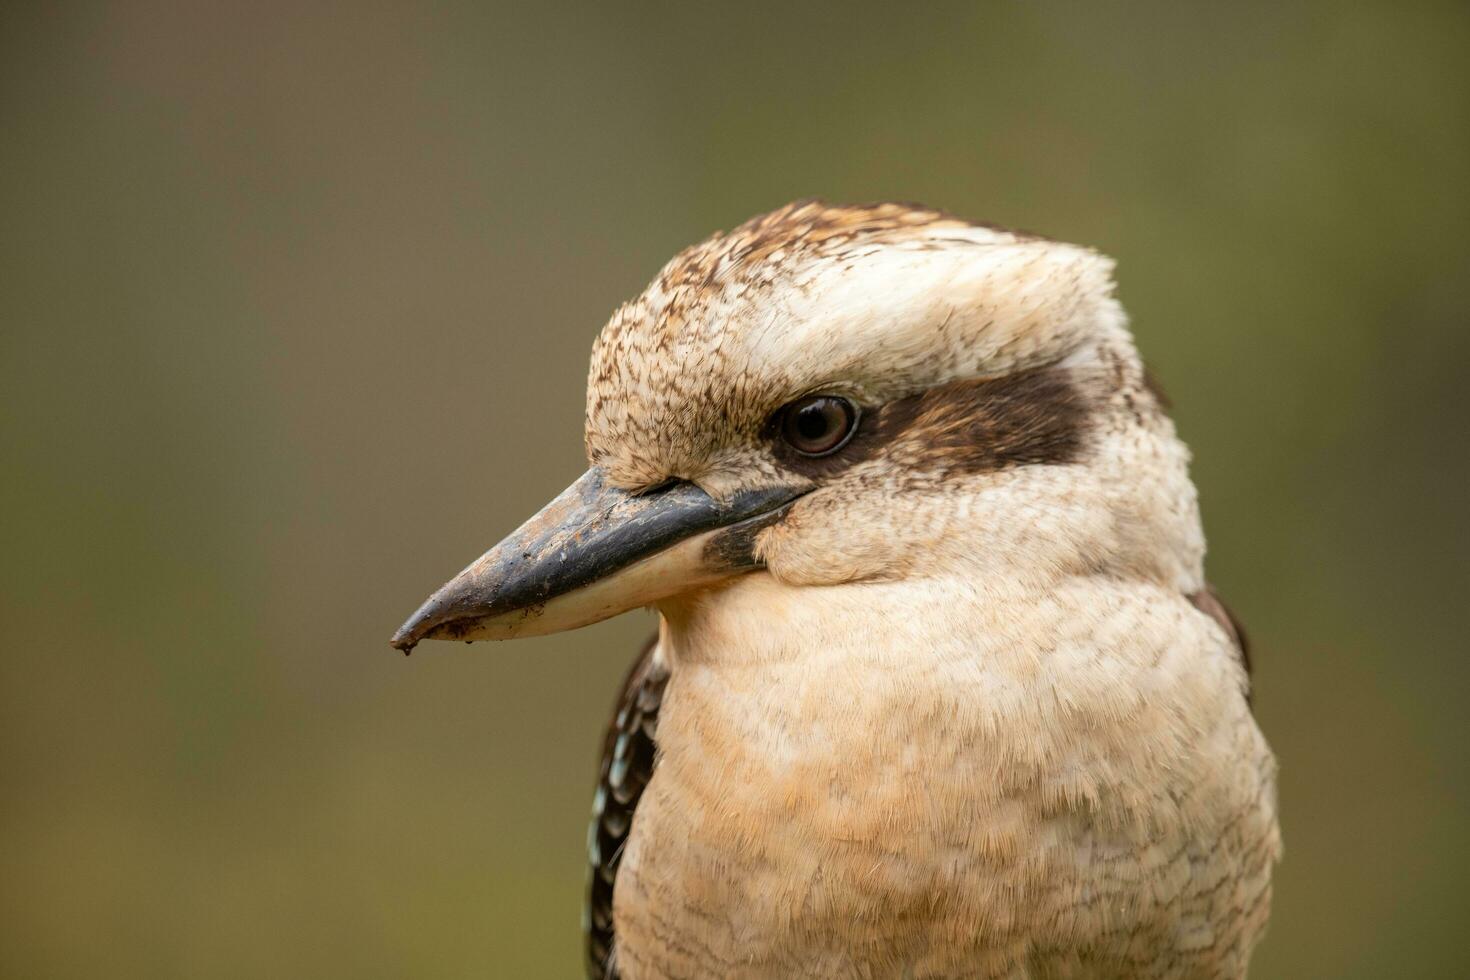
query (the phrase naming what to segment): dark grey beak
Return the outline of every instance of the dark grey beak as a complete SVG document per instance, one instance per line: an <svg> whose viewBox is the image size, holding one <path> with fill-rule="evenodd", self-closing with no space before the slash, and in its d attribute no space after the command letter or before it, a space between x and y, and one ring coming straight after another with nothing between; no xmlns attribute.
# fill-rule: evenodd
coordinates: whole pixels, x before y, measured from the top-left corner
<svg viewBox="0 0 1470 980"><path fill-rule="evenodd" d="M761 566L755 554L755 534L783 516L789 504L809 487L781 486L741 492L728 501L717 501L693 484L681 481L637 496L606 485L601 471L594 466L529 521L435 592L392 637L392 645L408 654L421 639L507 639L577 628Z"/></svg>

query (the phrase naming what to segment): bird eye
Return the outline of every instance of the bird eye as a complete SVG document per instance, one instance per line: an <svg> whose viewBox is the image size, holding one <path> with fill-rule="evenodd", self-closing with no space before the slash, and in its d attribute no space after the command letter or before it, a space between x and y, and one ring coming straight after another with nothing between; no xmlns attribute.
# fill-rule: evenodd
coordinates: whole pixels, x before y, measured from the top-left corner
<svg viewBox="0 0 1470 980"><path fill-rule="evenodd" d="M825 456L844 446L855 430L858 414L856 406L846 399L832 396L810 396L787 405L782 414L781 431L784 440L798 452L808 456Z"/></svg>

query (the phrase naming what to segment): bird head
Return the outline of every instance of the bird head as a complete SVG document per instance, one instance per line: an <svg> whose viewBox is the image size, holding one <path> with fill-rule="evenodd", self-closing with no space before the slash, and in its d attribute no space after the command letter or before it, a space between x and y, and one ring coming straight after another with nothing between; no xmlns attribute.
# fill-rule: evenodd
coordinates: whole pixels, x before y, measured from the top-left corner
<svg viewBox="0 0 1470 980"><path fill-rule="evenodd" d="M667 606L716 591L737 575L764 574L796 588L950 573L999 574L1039 584L1073 573L1141 576L1187 589L1198 585L1204 548L1186 454L1144 370L1113 292L1112 261L1090 249L972 223L920 207L896 204L852 207L798 201L676 255L639 297L616 311L594 345L588 384L585 441L590 469L545 509L434 593L392 640L406 651L423 638L484 639L537 635L582 626L642 605Z"/></svg>

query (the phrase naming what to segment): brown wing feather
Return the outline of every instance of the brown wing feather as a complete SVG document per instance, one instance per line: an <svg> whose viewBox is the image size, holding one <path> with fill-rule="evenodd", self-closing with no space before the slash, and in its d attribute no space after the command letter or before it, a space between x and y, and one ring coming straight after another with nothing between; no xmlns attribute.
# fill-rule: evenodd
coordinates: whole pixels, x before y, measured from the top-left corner
<svg viewBox="0 0 1470 980"><path fill-rule="evenodd" d="M1211 618L1222 628L1235 644L1249 682L1252 670L1249 641L1243 625L1226 605L1214 587L1207 583L1202 591L1190 594L1188 598L1197 609ZM1247 700L1250 701L1251 691L1247 688Z"/></svg>
<svg viewBox="0 0 1470 980"><path fill-rule="evenodd" d="M617 871L638 802L653 772L658 712L669 671L655 658L656 636L647 643L626 678L605 738L588 839L589 883L584 915L588 980L618 980L614 943L613 900Z"/></svg>

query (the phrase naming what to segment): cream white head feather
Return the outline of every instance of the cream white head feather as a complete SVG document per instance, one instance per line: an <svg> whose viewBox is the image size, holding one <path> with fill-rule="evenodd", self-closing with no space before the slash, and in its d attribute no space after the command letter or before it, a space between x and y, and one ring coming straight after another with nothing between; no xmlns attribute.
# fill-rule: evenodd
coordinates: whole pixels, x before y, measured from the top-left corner
<svg viewBox="0 0 1470 980"><path fill-rule="evenodd" d="M1113 293L1112 261L1090 249L966 222L939 212L896 203L851 208L811 201L788 205L675 256L641 296L616 311L594 346L588 388L586 441L589 458L617 486L636 491L675 479L691 481L718 498L774 480L809 480L816 488L760 540L762 554L773 575L794 582L816 583L898 575L939 560L1012 563L1032 573L1112 566L1198 589L1203 546L1183 449L1151 388ZM814 392L841 395L863 407L869 423L888 415L891 425L844 449L846 460L815 465L773 451L770 423L782 407Z"/></svg>

